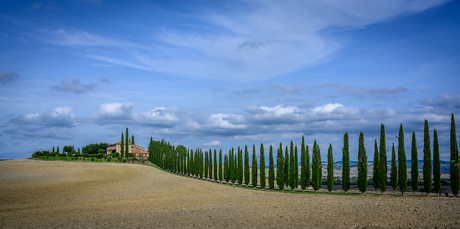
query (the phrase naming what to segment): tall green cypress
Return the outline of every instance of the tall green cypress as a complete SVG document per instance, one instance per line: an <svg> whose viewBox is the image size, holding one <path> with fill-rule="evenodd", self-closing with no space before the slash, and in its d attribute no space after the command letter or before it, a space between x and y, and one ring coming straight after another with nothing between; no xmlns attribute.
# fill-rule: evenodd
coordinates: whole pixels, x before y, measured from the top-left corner
<svg viewBox="0 0 460 229"><path fill-rule="evenodd" d="M135 144L134 135L132 135L132 139L131 142L134 146Z"/></svg>
<svg viewBox="0 0 460 229"><path fill-rule="evenodd" d="M328 149L328 154L327 159L328 157L327 175L327 187L329 192L332 191L334 183L334 166L332 148L332 146L331 143Z"/></svg>
<svg viewBox="0 0 460 229"><path fill-rule="evenodd" d="M219 154L219 181L221 181L222 183L223 179L223 175L222 160L222 149L220 149Z"/></svg>
<svg viewBox="0 0 460 229"><path fill-rule="evenodd" d="M342 189L345 193L346 192L349 190L350 184L350 176L349 147L348 133L346 132L344 135L343 141L342 156L342 167L343 165L342 172Z"/></svg>
<svg viewBox="0 0 460 229"><path fill-rule="evenodd" d="M218 169L217 156L217 152L215 148L214 150L214 180L217 181L218 179Z"/></svg>
<svg viewBox="0 0 460 229"><path fill-rule="evenodd" d="M265 167L265 161L264 152L264 148L263 143L261 143L260 150L260 184L262 189L264 189L266 185Z"/></svg>
<svg viewBox="0 0 460 229"><path fill-rule="evenodd" d="M257 186L257 179L258 175L257 170L257 159L255 150L255 146L253 143L253 147L252 162L252 185L255 189Z"/></svg>
<svg viewBox="0 0 460 229"><path fill-rule="evenodd" d="M287 145L285 148L285 155L284 174L285 186L286 188L289 187L290 183L289 178L290 180L290 172L289 174L290 168L290 161L288 147Z"/></svg>
<svg viewBox="0 0 460 229"><path fill-rule="evenodd" d="M439 194L440 196L441 182L441 164L439 151L439 147L437 133L436 129L434 129L434 133L433 152L433 179L435 192Z"/></svg>
<svg viewBox="0 0 460 229"><path fill-rule="evenodd" d="M246 187L249 183L250 179L250 172L249 159L249 155L247 147L247 145L245 145L245 150L244 167L244 182L246 185Z"/></svg>
<svg viewBox="0 0 460 229"><path fill-rule="evenodd" d="M194 154L193 150L190 150L190 158L189 163L190 161L189 173L191 174L188 174L192 177L195 176L195 169Z"/></svg>
<svg viewBox="0 0 460 229"><path fill-rule="evenodd" d="M280 145L278 149L277 160L277 175L276 177L277 185L281 191L282 190L284 189L284 160L283 156L282 143L280 143Z"/></svg>
<svg viewBox="0 0 460 229"><path fill-rule="evenodd" d="M310 179L311 172L310 165L309 147L308 145L307 145L306 144L305 154L306 164L305 168L306 166L306 187L308 190L308 186L309 188L311 182Z"/></svg>
<svg viewBox="0 0 460 229"><path fill-rule="evenodd" d="M301 154L301 189L304 190L305 190L307 185L306 172L306 160L305 147L304 136L302 136Z"/></svg>
<svg viewBox="0 0 460 229"><path fill-rule="evenodd" d="M210 148L208 152L209 154L208 158L209 160L209 175L210 181L213 177L213 164L212 155L212 151Z"/></svg>
<svg viewBox="0 0 460 229"><path fill-rule="evenodd" d="M274 167L273 148L271 144L270 143L269 160L269 187L270 189L274 189L274 180L275 176Z"/></svg>
<svg viewBox="0 0 460 229"><path fill-rule="evenodd" d="M238 166L237 153L236 155L233 151L232 153L234 156L234 160L232 161L234 161L233 165L234 177L233 183L236 183L238 180Z"/></svg>
<svg viewBox="0 0 460 229"><path fill-rule="evenodd" d="M57 151L55 151L59 154L60 153L59 146L57 146ZM122 136L122 138L123 138L123 137Z"/></svg>
<svg viewBox="0 0 460 229"><path fill-rule="evenodd" d="M241 185L243 182L243 178L244 176L243 171L244 173L243 166L243 154L242 149L238 149L239 153L238 151L238 168L239 172L238 183Z"/></svg>
<svg viewBox="0 0 460 229"><path fill-rule="evenodd" d="M204 175L206 179L208 176L208 168L207 170L208 166L208 154L205 150L205 170Z"/></svg>
<svg viewBox="0 0 460 229"><path fill-rule="evenodd" d="M232 183L234 183L235 180L234 175L235 177L234 165L235 161L234 160L234 154L233 147L229 152L229 176L230 176L229 178Z"/></svg>
<svg viewBox="0 0 460 229"><path fill-rule="evenodd" d="M319 177L318 172L319 174L318 151L317 153L318 148L316 144L316 140L315 139L313 147L312 160L312 185L314 190L316 191L320 188L318 179Z"/></svg>
<svg viewBox="0 0 460 229"><path fill-rule="evenodd" d="M229 180L229 163L228 156L226 155L224 155L224 179L228 184Z"/></svg>
<svg viewBox="0 0 460 229"><path fill-rule="evenodd" d="M366 150L364 145L364 141L363 132L360 132L359 139L358 159L358 189L363 193L367 191L367 159Z"/></svg>
<svg viewBox="0 0 460 229"><path fill-rule="evenodd" d="M400 127L398 139L398 165L399 177L398 175L399 185L400 189L403 195L407 188L407 163L405 151L404 146L404 136L403 127L401 123Z"/></svg>
<svg viewBox="0 0 460 229"><path fill-rule="evenodd" d="M120 151L121 157L124 157L124 149L125 151L124 142L124 138L123 131L121 137ZM58 149L59 151L59 148Z"/></svg>
<svg viewBox="0 0 460 229"><path fill-rule="evenodd" d="M423 178L424 180L424 187L427 195L431 192L432 182L432 177L431 158L430 139L428 122L429 121L425 120L424 129L424 151L423 149L424 155Z"/></svg>
<svg viewBox="0 0 460 229"><path fill-rule="evenodd" d="M373 186L376 192L377 190L378 192L379 184L379 156L378 147L376 139L375 140L374 154L373 169Z"/></svg>
<svg viewBox="0 0 460 229"><path fill-rule="evenodd" d="M380 169L379 173L380 177L379 181L380 183L379 187L382 193L386 191L387 171L387 164L386 145L385 132L385 128L383 124L381 124L379 148L379 154L380 152L379 159L379 164L380 162L379 169Z"/></svg>
<svg viewBox="0 0 460 229"><path fill-rule="evenodd" d="M298 187L299 183L299 172L298 157L298 153L297 146L296 144L294 152L295 156L295 182L294 184L296 189Z"/></svg>
<svg viewBox="0 0 460 229"><path fill-rule="evenodd" d="M295 169L295 165L294 152L293 141L291 141L290 148L290 168L289 172L290 176L289 182L290 180L290 187L292 191L295 187Z"/></svg>
<svg viewBox="0 0 460 229"><path fill-rule="evenodd" d="M454 195L457 196L460 188L459 175L459 169L457 165L459 162L459 158L458 147L456 137L456 131L454 115L452 112L451 119L450 140L450 174L451 188Z"/></svg>
<svg viewBox="0 0 460 229"><path fill-rule="evenodd" d="M55 147L53 145L52 152L53 154L55 151Z"/></svg>
<svg viewBox="0 0 460 229"><path fill-rule="evenodd" d="M398 176L398 172L396 163L396 159L394 143L393 142L392 151L391 169L390 176L391 185L393 188L393 193L397 187Z"/></svg>
<svg viewBox="0 0 460 229"><path fill-rule="evenodd" d="M322 163L320 149L319 145L318 144L316 145L317 149L317 154L318 160L317 158L318 167L317 165L318 173L317 171L318 179L317 179L319 190L322 186Z"/></svg>
<svg viewBox="0 0 460 229"><path fill-rule="evenodd" d="M125 146L125 157L129 157L129 141L128 128L126 128L126 134L125 139L126 137Z"/></svg>
<svg viewBox="0 0 460 229"><path fill-rule="evenodd" d="M418 189L419 170L418 169L418 156L416 140L415 132L413 132L412 137L411 159L411 175L412 191L415 193Z"/></svg>

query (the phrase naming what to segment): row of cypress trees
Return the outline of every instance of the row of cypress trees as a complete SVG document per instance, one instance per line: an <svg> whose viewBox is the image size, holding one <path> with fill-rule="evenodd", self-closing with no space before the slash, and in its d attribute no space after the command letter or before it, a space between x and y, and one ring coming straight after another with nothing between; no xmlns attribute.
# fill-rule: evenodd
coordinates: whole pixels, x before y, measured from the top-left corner
<svg viewBox="0 0 460 229"><path fill-rule="evenodd" d="M192 176L248 185L266 187L265 162L265 156L263 144L260 145L260 158L257 160L255 145L253 145L252 168L250 173L249 154L247 147L243 150L239 146L235 155L233 147L222 159L222 150L220 150L218 159L216 149L213 158L211 149L203 153L202 149L188 150L182 146L175 147L164 141L155 141L151 140L149 146L149 160L160 167L176 172ZM302 136L300 159L301 170L299 175L297 146L291 141L289 149L285 146L284 156L281 142L277 152L277 167L275 175L273 148L270 144L269 158L268 187L274 190L275 178L277 186L281 189L295 189L300 185L303 191L311 185L315 191L321 188L323 174L320 149L315 140L313 145L311 163L308 145L306 145ZM424 134L424 156L423 179L426 193L431 193L432 179L432 174L435 192L440 193L441 181L439 146L436 128L434 132L433 151L433 164L432 162L428 121L425 119ZM404 133L402 123L399 128L398 143L398 153L396 154L394 142L392 146L390 183L394 191L398 186L402 193L407 192L407 163L404 145ZM380 145L375 138L374 152L373 185L375 190L386 191L387 181L387 162L385 130L385 126L381 123L380 138ZM454 117L452 113L451 126L451 187L454 194L459 192L459 170L458 166L459 160ZM360 131L358 153L358 189L363 193L367 191L368 176L367 167L367 156L364 141L364 135ZM350 189L350 167L348 133L345 133L343 138L342 159L343 166L342 173L342 190L346 192ZM418 159L415 132L412 132L412 139L411 158L412 162L411 167L412 191L418 191ZM330 144L328 149L327 190L332 191L334 180L334 167L332 145Z"/></svg>

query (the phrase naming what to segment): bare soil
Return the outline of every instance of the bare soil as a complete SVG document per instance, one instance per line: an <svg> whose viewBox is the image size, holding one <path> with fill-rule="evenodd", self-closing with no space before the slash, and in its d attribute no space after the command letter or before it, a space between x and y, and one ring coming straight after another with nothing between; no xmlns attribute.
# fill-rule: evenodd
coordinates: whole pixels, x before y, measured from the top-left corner
<svg viewBox="0 0 460 229"><path fill-rule="evenodd" d="M132 164L47 161L22 159L18 160L0 162L0 228L147 228L330 228L460 228L460 198L375 195L361 195L355 196L301 193L284 193L273 191L260 191L235 187L171 174L149 166Z"/></svg>

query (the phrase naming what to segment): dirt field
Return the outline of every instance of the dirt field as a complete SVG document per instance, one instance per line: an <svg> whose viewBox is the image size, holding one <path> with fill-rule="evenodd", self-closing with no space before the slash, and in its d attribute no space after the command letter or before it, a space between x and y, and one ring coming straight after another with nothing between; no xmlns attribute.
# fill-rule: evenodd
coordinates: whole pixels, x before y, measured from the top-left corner
<svg viewBox="0 0 460 229"><path fill-rule="evenodd" d="M295 194L243 189L170 174L148 166L128 164L36 161L24 159L0 162L0 228L50 228L55 227L114 228L221 228L225 227L234 228L399 228L460 228L460 198L414 197L367 195L354 196L315 194Z"/></svg>

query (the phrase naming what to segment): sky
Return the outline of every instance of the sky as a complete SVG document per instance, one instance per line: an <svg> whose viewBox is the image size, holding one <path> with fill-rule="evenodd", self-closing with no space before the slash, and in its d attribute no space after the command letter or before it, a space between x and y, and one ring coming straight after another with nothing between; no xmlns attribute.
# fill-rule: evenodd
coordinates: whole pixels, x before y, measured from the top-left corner
<svg viewBox="0 0 460 229"><path fill-rule="evenodd" d="M392 143L397 147L397 135L401 123L404 127L406 156L410 159L412 132L416 134L419 160L423 158L423 131L425 118L429 123L432 144L434 128L438 132L441 160L449 160L450 153L449 142L451 113L460 120L460 2L441 0L336 1L332 0L292 1L249 0L235 1L111 1L103 0L25 1L3 0L0 6L0 158L26 158L36 151L51 150L53 146L74 145L76 149L92 143L116 143L127 126L138 144L146 149L151 137L155 140L164 139L174 145L183 145L190 149L222 149L225 154L229 148L248 145L250 153L254 143L259 154L260 143L264 144L267 159L269 145L289 144L291 140L300 147L302 135L310 148L316 139L325 160L329 143L333 148L334 160L341 161L344 132L349 132L351 161L357 160L359 132L363 132L369 162L373 159L375 139L379 143L380 125L385 124L387 153L390 160Z"/></svg>

